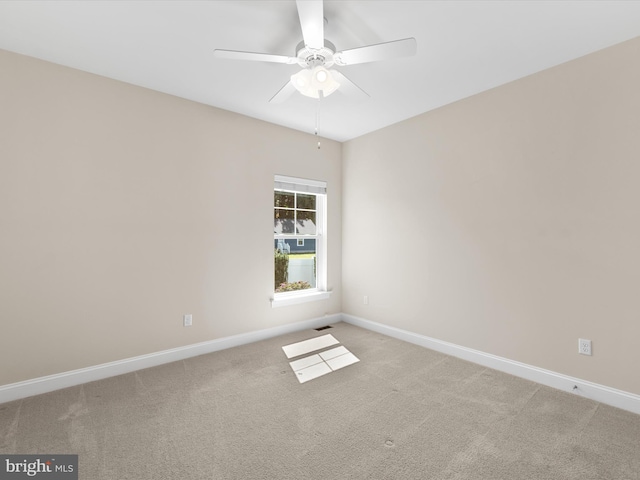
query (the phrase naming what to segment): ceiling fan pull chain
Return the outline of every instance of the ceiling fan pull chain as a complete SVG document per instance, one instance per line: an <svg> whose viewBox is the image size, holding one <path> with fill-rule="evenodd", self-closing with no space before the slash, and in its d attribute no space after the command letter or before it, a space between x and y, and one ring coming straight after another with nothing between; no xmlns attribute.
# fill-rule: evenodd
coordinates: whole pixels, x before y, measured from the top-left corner
<svg viewBox="0 0 640 480"><path fill-rule="evenodd" d="M318 98L316 112L316 116L315 135L317 139L318 133L319 118L320 102L320 98ZM317 142L317 148L319 149L321 148L321 144L319 140Z"/></svg>

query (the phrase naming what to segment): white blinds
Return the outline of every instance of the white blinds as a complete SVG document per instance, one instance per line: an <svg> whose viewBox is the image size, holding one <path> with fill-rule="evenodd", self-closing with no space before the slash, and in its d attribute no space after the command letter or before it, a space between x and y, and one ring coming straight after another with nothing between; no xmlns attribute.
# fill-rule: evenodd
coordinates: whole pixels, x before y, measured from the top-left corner
<svg viewBox="0 0 640 480"><path fill-rule="evenodd" d="M326 194L327 186L326 182L314 180L296 178L277 175L275 175L274 188L284 190L306 193L321 194Z"/></svg>

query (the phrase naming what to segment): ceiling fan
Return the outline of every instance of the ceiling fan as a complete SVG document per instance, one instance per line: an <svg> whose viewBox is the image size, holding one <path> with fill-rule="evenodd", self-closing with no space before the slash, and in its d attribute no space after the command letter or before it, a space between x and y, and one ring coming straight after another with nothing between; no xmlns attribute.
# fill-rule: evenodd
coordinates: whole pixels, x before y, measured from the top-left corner
<svg viewBox="0 0 640 480"><path fill-rule="evenodd" d="M298 14L303 35L303 41L298 44L295 56L288 56L240 51L217 49L212 53L218 58L292 64L298 64L303 70L291 76L290 80L269 100L273 103L278 103L287 99L296 91L313 98L324 98L340 88L342 93L357 97L366 97L370 96L340 72L330 68L334 66L346 66L415 55L417 48L416 38L408 38L336 52L335 46L324 38L323 0L296 0Z"/></svg>

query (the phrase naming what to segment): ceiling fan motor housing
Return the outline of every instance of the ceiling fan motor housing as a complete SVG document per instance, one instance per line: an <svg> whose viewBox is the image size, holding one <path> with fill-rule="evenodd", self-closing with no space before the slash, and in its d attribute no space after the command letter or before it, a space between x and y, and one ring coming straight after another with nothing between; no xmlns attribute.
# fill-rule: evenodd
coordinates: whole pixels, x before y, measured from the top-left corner
<svg viewBox="0 0 640 480"><path fill-rule="evenodd" d="M324 39L324 47L320 49L312 49L305 46L304 42L300 42L296 48L296 55L299 65L304 68L313 68L317 66L331 67L334 63L335 46L330 42Z"/></svg>

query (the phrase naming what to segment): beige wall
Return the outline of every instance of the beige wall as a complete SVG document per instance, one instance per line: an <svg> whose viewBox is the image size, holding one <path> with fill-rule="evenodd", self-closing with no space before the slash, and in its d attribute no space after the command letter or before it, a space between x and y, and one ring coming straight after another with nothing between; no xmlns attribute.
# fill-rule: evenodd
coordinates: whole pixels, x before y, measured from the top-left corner
<svg viewBox="0 0 640 480"><path fill-rule="evenodd" d="M170 96L0 50L0 385L256 330L341 312L341 144L326 140L319 152L313 136ZM272 309L269 300L273 289L272 194L274 173L328 181L329 288L335 291L330 300ZM194 327L182 328L182 314L194 314Z"/></svg>
<svg viewBox="0 0 640 480"><path fill-rule="evenodd" d="M361 317L605 385L640 394L639 349L640 224L637 211L640 200L640 116L640 39L636 39L345 143L326 141L318 152L313 136L137 87L2 51L0 53L0 385L344 311ZM334 291L331 300L271 309L272 269L270 234L272 179L275 173L329 181L329 287ZM593 339L594 356L577 355L577 337ZM194 327L181 327L183 313L194 314Z"/></svg>
<svg viewBox="0 0 640 480"><path fill-rule="evenodd" d="M343 312L640 395L640 348L640 71L640 39L635 39L345 143L343 149ZM593 357L577 354L578 337L593 340ZM369 295L369 305L363 305L363 295Z"/></svg>

